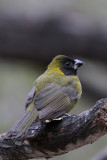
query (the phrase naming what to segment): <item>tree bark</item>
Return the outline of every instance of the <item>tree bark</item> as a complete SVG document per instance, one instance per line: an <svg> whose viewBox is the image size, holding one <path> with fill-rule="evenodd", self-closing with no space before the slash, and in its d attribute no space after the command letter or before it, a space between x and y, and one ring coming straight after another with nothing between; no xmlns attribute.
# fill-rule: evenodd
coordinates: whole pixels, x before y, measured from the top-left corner
<svg viewBox="0 0 107 160"><path fill-rule="evenodd" d="M30 127L21 137L17 137L17 134L8 132L8 133L0 135L0 160L25 160L33 158L49 158L51 157L60 155L68 152L83 146L87 144L92 143L102 136L106 134L107 132L107 98L99 100L91 109L90 109L83 112L78 115L66 116L61 120L53 121L48 123L44 122L40 122L34 121L32 125Z"/></svg>

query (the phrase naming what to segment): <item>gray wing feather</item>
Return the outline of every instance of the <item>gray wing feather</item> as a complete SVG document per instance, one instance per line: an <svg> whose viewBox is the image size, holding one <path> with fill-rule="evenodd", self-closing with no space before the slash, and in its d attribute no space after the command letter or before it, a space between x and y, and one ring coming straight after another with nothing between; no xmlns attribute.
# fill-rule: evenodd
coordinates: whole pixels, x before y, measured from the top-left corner
<svg viewBox="0 0 107 160"><path fill-rule="evenodd" d="M34 103L36 108L39 112L39 118L41 121L53 119L57 118L65 114L67 110L71 107L74 102L78 97L77 91L75 89L71 88L68 86L63 86L63 87L56 84L50 83L48 84L36 95L35 95L34 99Z"/></svg>
<svg viewBox="0 0 107 160"><path fill-rule="evenodd" d="M29 93L25 103L25 109L31 104L36 93L36 86L33 86L30 92Z"/></svg>

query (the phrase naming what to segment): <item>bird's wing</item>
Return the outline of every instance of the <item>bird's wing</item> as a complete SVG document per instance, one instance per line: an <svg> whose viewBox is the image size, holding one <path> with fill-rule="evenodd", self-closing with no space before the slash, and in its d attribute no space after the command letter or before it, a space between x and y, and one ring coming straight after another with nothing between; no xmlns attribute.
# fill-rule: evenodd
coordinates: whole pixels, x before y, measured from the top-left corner
<svg viewBox="0 0 107 160"><path fill-rule="evenodd" d="M30 92L29 93L25 103L25 109L27 109L27 107L31 104L36 93L36 86L33 86Z"/></svg>
<svg viewBox="0 0 107 160"><path fill-rule="evenodd" d="M71 88L68 86L61 86L56 84L50 83L48 83L36 96L35 94L34 100L35 101L33 101L36 108L39 112L39 118L41 121L54 119L60 117L65 114L70 107L72 107L73 103L77 100L78 96L76 89L72 88Z"/></svg>

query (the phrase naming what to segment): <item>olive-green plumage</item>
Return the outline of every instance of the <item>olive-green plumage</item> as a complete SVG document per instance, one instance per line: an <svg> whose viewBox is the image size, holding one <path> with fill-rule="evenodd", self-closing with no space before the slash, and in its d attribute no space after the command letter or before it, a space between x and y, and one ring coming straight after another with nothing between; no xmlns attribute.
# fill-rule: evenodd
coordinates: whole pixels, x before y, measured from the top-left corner
<svg viewBox="0 0 107 160"><path fill-rule="evenodd" d="M76 104L80 98L81 96L82 91L81 84L78 77L77 76L77 69L84 63L81 61L72 59L69 57L62 55L60 55L55 57L49 65L46 71L38 78L36 80L33 87L29 93L29 94L26 101L25 108L26 108L24 113L22 116L11 130L12 131L18 132L18 136L22 134L32 123L36 118L38 121L53 120L63 116L63 115L71 110Z"/></svg>

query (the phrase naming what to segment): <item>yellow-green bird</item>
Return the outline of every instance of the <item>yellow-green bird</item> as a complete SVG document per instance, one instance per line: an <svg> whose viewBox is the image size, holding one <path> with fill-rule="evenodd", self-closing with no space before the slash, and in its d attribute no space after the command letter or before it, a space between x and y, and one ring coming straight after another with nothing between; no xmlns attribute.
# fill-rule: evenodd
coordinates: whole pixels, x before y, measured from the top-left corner
<svg viewBox="0 0 107 160"><path fill-rule="evenodd" d="M37 119L39 121L51 121L59 118L62 117L72 109L76 104L80 98L82 93L82 89L81 84L77 75L77 73L78 67L82 66L84 62L77 59L73 59L64 55L57 55L48 66L46 71L39 77L36 80L33 87L29 93L26 102L25 106L26 108L24 113L17 123L12 127L11 131L16 132L20 135L27 130L32 123L32 122Z"/></svg>

